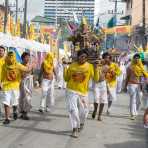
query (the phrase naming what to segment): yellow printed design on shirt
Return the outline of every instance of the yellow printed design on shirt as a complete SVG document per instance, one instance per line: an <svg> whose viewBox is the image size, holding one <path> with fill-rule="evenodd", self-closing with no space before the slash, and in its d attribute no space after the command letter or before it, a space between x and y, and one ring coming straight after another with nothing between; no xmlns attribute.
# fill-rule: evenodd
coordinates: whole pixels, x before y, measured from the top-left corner
<svg viewBox="0 0 148 148"><path fill-rule="evenodd" d="M67 87L68 89L76 92L82 95L87 95L88 91L88 83L90 79L95 77L96 80L100 79L99 78L98 73L95 74L98 76L94 76L94 70L92 65L88 63L87 62L81 65L80 65L76 62L72 64L71 64L68 69L65 69L64 72L64 78L67 83Z"/></svg>
<svg viewBox="0 0 148 148"><path fill-rule="evenodd" d="M15 81L17 78L17 74L16 70L11 69L7 69L6 74L7 80L10 81Z"/></svg>
<svg viewBox="0 0 148 148"><path fill-rule="evenodd" d="M107 82L110 87L115 87L116 85L116 81L117 75L118 77L121 73L121 71L117 64L113 63L110 64L112 65L110 65L108 70L105 76Z"/></svg>
<svg viewBox="0 0 148 148"><path fill-rule="evenodd" d="M112 73L114 72L111 70L109 70L106 74L105 76L108 82L112 81L112 80L116 79L116 75Z"/></svg>
<svg viewBox="0 0 148 148"><path fill-rule="evenodd" d="M86 77L84 73L82 72L76 72L72 74L72 77L73 81L80 83L82 83L84 81Z"/></svg>
<svg viewBox="0 0 148 148"><path fill-rule="evenodd" d="M4 64L2 68L2 77L1 79L3 87L3 90L6 91L13 89L17 89L18 91L21 79L21 76L22 72L27 72L28 70L28 68L23 65L19 63L16 63L15 66L10 68L11 67L6 67L8 66Z"/></svg>

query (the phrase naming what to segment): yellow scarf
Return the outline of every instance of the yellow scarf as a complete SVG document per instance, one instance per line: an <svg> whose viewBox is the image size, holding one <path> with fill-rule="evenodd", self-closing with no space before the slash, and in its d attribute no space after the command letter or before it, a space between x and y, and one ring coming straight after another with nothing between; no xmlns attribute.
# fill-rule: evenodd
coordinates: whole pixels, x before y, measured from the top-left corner
<svg viewBox="0 0 148 148"><path fill-rule="evenodd" d="M51 54L49 52L46 56L44 61L43 62L43 66L44 72L48 74L52 73L53 69L53 58Z"/></svg>
<svg viewBox="0 0 148 148"><path fill-rule="evenodd" d="M8 81L15 81L17 77L17 72L16 65L17 61L16 63L16 57L14 52L10 52L12 53L8 53L7 57L6 55L5 64L6 76Z"/></svg>
<svg viewBox="0 0 148 148"><path fill-rule="evenodd" d="M144 67L140 59L138 62L138 63L135 64L132 60L132 62L131 66L133 71L135 72L133 73L137 76L135 77L139 77L143 76L147 78L148 78L148 71L147 73L144 69Z"/></svg>

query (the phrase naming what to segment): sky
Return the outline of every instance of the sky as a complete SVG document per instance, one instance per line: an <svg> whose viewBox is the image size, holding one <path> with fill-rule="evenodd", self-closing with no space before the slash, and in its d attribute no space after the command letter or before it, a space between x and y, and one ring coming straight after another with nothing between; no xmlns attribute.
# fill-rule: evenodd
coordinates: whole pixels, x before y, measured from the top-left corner
<svg viewBox="0 0 148 148"><path fill-rule="evenodd" d="M28 0L28 16L29 22L34 16L39 15L43 16L44 4L44 0ZM108 10L106 9L113 9L114 7L114 3L110 3L109 5L111 6L108 8L108 6L106 6L106 2L104 2L109 0L95 0L95 19L97 19L98 14L103 12L104 11ZM20 7L23 8L24 0L18 0L19 4ZM4 3L4 0L0 0L0 4ZM12 3L16 1L14 0L10 0L8 1ZM23 19L23 14L22 17ZM103 5L100 5L101 4Z"/></svg>
<svg viewBox="0 0 148 148"><path fill-rule="evenodd" d="M44 5L44 0L28 0L28 19L31 20L34 16L39 15L43 16L43 11L44 7L43 3ZM23 8L24 2L24 0L18 0L19 4L19 7L22 8ZM16 1L14 0L9 0L9 3L13 3ZM4 0L0 0L0 4L4 3Z"/></svg>

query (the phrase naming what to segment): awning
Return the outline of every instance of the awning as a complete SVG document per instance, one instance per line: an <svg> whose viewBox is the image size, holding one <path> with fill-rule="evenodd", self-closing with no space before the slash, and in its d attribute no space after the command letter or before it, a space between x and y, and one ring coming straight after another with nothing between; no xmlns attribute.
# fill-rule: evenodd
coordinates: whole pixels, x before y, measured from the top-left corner
<svg viewBox="0 0 148 148"><path fill-rule="evenodd" d="M119 19L124 20L130 20L131 19L131 15L127 15L127 16L122 17Z"/></svg>

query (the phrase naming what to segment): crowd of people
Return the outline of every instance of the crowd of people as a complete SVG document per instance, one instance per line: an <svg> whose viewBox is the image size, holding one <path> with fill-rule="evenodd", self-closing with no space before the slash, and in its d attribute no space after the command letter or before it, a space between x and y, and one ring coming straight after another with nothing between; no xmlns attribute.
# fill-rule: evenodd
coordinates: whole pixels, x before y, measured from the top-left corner
<svg viewBox="0 0 148 148"><path fill-rule="evenodd" d="M38 80L42 91L42 94L40 102L39 112L42 113L51 111L51 107L55 105L54 90L54 84L57 80L59 90L60 89L65 89L65 99L66 105L69 115L71 125L72 129L72 137L77 138L79 133L83 128L89 112L89 101L93 98L89 98L89 91L90 93L89 85L91 80L93 95L94 95L93 104L93 108L92 117L94 120L97 114L97 121L102 121L102 115L104 108L105 104L107 104L107 115L110 115L111 113L112 104L117 100L117 93L121 93L123 91L127 91L130 97L129 102L129 111L131 120L135 120L141 105L141 99L144 98L145 102L144 104L146 109L144 117L144 126L148 128L148 73L142 62L138 53L135 54L131 60L126 61L121 59L115 62L113 62L112 56L107 52L104 53L97 58L93 64L90 64L87 59L88 59L88 55L87 50L83 49L77 52L77 59L73 62L71 64L67 64L64 58L55 65L53 56L48 52L41 66ZM12 50L6 53L4 46L0 46L0 100L4 107L5 117L3 124L10 124L11 107L12 107L14 120L17 120L19 114L21 119L26 120L30 119L28 115L30 111L31 107L31 102L33 91L34 86L33 77L33 71L36 67L36 62L31 61L31 57L28 52L24 52L21 57L22 63L17 62L15 54Z"/></svg>

